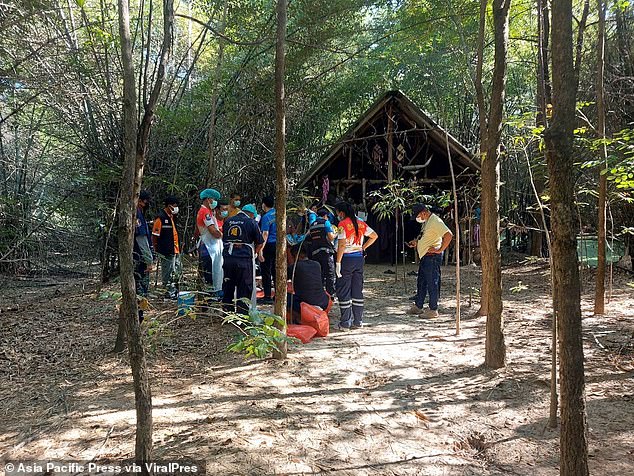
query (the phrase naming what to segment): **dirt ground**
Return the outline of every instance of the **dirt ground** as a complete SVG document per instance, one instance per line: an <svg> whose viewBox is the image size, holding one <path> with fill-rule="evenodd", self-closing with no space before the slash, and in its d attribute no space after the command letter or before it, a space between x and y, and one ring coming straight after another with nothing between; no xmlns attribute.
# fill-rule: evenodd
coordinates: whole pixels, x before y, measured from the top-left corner
<svg viewBox="0 0 634 476"><path fill-rule="evenodd" d="M149 358L152 382L155 454L157 459L193 458L206 460L208 475L289 475L312 474L361 475L558 475L558 432L547 428L550 330L547 264L543 261L524 261L504 266L504 297L508 367L497 372L483 368L485 318L464 319L460 336L455 336L454 268L444 268L440 319L429 320L405 315L416 279L409 276L406 288L381 266L366 266L366 328L314 340L306 345L293 345L287 361L249 361L225 351L235 331L209 317L175 319L174 306L155 297L150 315L165 327L153 344ZM116 332L116 300L97 298L94 281L62 278L2 282L0 353L0 460L27 459L121 460L133 457L135 412L133 392L127 354L111 354ZM634 275L617 274L613 296L605 317L592 317L592 272L584 271L583 309L591 472L597 475L634 475ZM475 307L468 307L468 289L478 287L478 269L469 267L462 273L463 317L474 313ZM331 313L331 324L336 324L339 313L336 307Z"/></svg>

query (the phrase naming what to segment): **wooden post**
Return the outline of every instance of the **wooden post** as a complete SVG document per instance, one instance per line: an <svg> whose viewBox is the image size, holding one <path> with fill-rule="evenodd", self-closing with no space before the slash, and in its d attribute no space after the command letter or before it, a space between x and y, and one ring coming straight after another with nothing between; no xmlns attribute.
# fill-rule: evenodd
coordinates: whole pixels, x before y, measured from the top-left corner
<svg viewBox="0 0 634 476"><path fill-rule="evenodd" d="M391 183L393 179L393 128L392 115L393 111L391 102L388 108L387 119L387 163L388 167L387 172L387 177L388 183Z"/></svg>
<svg viewBox="0 0 634 476"><path fill-rule="evenodd" d="M352 148L350 145L349 149L348 158L348 165L347 178L350 179L352 178Z"/></svg>

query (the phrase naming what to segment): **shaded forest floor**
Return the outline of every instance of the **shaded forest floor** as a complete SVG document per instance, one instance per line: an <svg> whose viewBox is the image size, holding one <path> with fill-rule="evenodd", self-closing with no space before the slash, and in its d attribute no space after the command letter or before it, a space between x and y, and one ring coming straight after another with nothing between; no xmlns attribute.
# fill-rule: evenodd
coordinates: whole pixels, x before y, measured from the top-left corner
<svg viewBox="0 0 634 476"><path fill-rule="evenodd" d="M416 279L409 276L407 290L380 266L366 267L366 329L337 334L292 348L287 361L248 361L224 351L234 332L210 317L174 319L174 305L155 298L150 316L164 325L153 344L150 358L154 411L156 459L194 458L207 460L207 474L289 475L310 474L357 475L558 475L558 432L547 428L550 330L547 263L539 261L509 264L503 267L508 366L499 372L483 369L485 318L464 320L461 335L455 336L453 315L455 307L453 268L443 268L442 316L432 321L405 315ZM116 332L116 301L97 298L94 282L63 278L32 281L5 281L0 299L0 379L0 458L100 460L118 461L132 457L134 444L134 399L127 356L111 354ZM592 273L585 271L583 303L591 471L598 475L634 474L634 291L630 286L634 276L617 274L613 299L607 317L592 317ZM479 282L478 270L469 267L463 274L463 292ZM464 298L463 316L474 313ZM331 319L335 325L339 310L333 309Z"/></svg>

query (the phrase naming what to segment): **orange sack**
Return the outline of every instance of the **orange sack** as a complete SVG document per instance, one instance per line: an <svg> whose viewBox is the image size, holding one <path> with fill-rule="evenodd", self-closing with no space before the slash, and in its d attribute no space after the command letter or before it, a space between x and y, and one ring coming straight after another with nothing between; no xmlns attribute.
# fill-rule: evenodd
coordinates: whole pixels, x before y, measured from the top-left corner
<svg viewBox="0 0 634 476"><path fill-rule="evenodd" d="M309 342L314 337L317 332L313 327L305 325L299 325L289 324L287 327L287 336L294 337L298 339L305 344Z"/></svg>
<svg viewBox="0 0 634 476"><path fill-rule="evenodd" d="M316 335L320 337L326 337L329 332L329 319L326 312L312 305L303 302L300 304L301 312L301 324L312 327L316 330Z"/></svg>

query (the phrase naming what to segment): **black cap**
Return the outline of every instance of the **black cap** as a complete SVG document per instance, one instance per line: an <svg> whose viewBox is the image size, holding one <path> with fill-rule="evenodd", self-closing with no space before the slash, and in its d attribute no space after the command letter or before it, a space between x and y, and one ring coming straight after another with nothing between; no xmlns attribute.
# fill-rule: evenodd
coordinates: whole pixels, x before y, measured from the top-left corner
<svg viewBox="0 0 634 476"><path fill-rule="evenodd" d="M141 190L139 195L139 199L142 200L147 201L151 201L152 198L150 192L146 190Z"/></svg>
<svg viewBox="0 0 634 476"><path fill-rule="evenodd" d="M428 207L425 205L420 203L416 203L412 208L412 216L415 218L419 214L424 211L428 211Z"/></svg>
<svg viewBox="0 0 634 476"><path fill-rule="evenodd" d="M169 195L165 197L164 204L165 206L172 205L179 205L179 198L173 195Z"/></svg>

